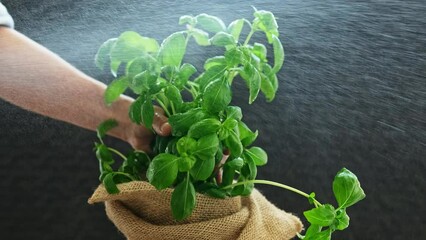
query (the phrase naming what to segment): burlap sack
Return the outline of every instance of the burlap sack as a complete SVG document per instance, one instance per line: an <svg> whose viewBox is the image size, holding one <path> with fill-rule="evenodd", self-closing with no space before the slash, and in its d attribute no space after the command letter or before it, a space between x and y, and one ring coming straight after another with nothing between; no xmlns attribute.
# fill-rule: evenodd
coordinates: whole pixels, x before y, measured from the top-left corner
<svg viewBox="0 0 426 240"><path fill-rule="evenodd" d="M197 193L197 204L191 216L182 222L177 222L172 218L170 206L171 189L159 191L147 182L134 182L117 185L121 193L114 195L108 194L102 184L97 188L92 196L88 201L91 204L104 201L107 215L120 231L130 240L220 240L256 240L260 239L271 240L283 240L292 238L302 230L302 224L298 218L277 208L255 189L249 197L237 197L225 199L216 199Z"/></svg>

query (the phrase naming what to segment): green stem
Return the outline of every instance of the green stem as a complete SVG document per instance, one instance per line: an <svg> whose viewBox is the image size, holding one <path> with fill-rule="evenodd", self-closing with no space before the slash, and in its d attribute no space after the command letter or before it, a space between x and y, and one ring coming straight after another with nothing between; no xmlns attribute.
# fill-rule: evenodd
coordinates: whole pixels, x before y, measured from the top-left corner
<svg viewBox="0 0 426 240"><path fill-rule="evenodd" d="M246 46L254 33L253 28L248 35L243 45Z"/></svg>
<svg viewBox="0 0 426 240"><path fill-rule="evenodd" d="M165 112L167 116L168 117L172 116L171 115L164 103L157 97L155 99L158 103L163 109Z"/></svg>
<svg viewBox="0 0 426 240"><path fill-rule="evenodd" d="M232 188L236 186L253 183L254 184L263 184L270 185L288 190L294 192L307 198L311 197L306 193L290 186L275 182L266 180L247 180L249 181L245 181L236 183L223 187L222 189L227 189ZM322 206L322 204L315 199L313 199L315 206Z"/></svg>
<svg viewBox="0 0 426 240"><path fill-rule="evenodd" d="M124 160L128 160L127 159L122 153L115 149L110 147L108 147L108 150L114 153L119 156Z"/></svg>

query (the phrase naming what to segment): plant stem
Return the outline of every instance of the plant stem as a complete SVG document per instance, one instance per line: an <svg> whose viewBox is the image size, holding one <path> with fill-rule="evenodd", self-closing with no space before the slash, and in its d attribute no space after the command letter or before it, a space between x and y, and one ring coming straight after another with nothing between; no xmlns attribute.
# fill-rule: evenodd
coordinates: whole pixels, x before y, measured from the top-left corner
<svg viewBox="0 0 426 240"><path fill-rule="evenodd" d="M122 153L115 149L110 147L108 147L108 150L114 153L119 156L124 160L128 160L127 159Z"/></svg>
<svg viewBox="0 0 426 240"><path fill-rule="evenodd" d="M243 45L246 46L254 33L253 28L248 35Z"/></svg>
<svg viewBox="0 0 426 240"><path fill-rule="evenodd" d="M170 117L171 115L164 103L157 97L155 97L155 99L158 103L163 109L167 115L167 117Z"/></svg>
<svg viewBox="0 0 426 240"><path fill-rule="evenodd" d="M253 183L254 184L263 184L270 185L288 190L296 193L305 197L309 199L310 195L306 193L290 186L275 182L266 180L247 180L249 181L245 181L236 183L223 187L222 189L227 189L232 188L236 186ZM315 206L322 206L322 204L315 199L313 199Z"/></svg>

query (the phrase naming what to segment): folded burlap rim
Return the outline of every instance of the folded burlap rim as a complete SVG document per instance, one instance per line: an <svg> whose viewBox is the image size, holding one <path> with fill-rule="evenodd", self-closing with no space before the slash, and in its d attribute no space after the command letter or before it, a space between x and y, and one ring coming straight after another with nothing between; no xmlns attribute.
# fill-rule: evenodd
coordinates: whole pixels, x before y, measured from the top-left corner
<svg viewBox="0 0 426 240"><path fill-rule="evenodd" d="M90 204L104 202L107 215L119 230L130 240L158 240L187 239L208 240L217 239L230 240L234 239L241 240L257 239L276 240L292 239L303 228L299 218L278 208L268 201L256 188L249 197L236 197L224 199L213 198L197 193L197 204L191 216L185 220L178 222L173 219L170 206L170 200L173 189L157 190L149 183L142 181L135 181L117 185L120 190L120 194L108 194L103 185L99 186L88 201Z"/></svg>

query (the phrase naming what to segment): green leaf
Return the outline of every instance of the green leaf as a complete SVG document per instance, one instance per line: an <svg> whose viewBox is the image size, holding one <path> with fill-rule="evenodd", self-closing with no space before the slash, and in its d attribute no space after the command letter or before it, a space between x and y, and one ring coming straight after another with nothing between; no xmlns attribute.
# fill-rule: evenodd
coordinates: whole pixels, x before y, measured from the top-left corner
<svg viewBox="0 0 426 240"><path fill-rule="evenodd" d="M140 36L137 32L127 31L120 35L115 44L111 50L110 57L111 55L111 61L127 62L142 55L146 52L157 52L159 47L157 41L153 39Z"/></svg>
<svg viewBox="0 0 426 240"><path fill-rule="evenodd" d="M195 28L191 30L191 34L192 36L195 40L198 45L203 46L207 46L211 45L208 33L199 29L195 29Z"/></svg>
<svg viewBox="0 0 426 240"><path fill-rule="evenodd" d="M238 157L239 158L235 158L231 160L228 160L225 165L231 168L236 170L240 170L244 165L244 160L242 158Z"/></svg>
<svg viewBox="0 0 426 240"><path fill-rule="evenodd" d="M179 18L179 25L185 24L194 25L196 24L196 19L192 16L188 15L184 15Z"/></svg>
<svg viewBox="0 0 426 240"><path fill-rule="evenodd" d="M307 239L310 236L312 236L320 232L321 232L322 227L318 225L311 224L307 230L305 236Z"/></svg>
<svg viewBox="0 0 426 240"><path fill-rule="evenodd" d="M190 156L182 156L184 157L179 157L178 164L178 168L180 172L186 172L190 171L190 170L194 165L196 161L196 159L194 157Z"/></svg>
<svg viewBox="0 0 426 240"><path fill-rule="evenodd" d="M257 166L262 166L266 164L268 159L267 154L262 148L256 147L252 147L252 148L244 150L244 153L250 157L254 162L256 165Z"/></svg>
<svg viewBox="0 0 426 240"><path fill-rule="evenodd" d="M150 183L159 190L164 189L172 185L176 179L178 172L178 160L179 158L174 155L165 153L161 153L155 157L152 161L147 171L147 178Z"/></svg>
<svg viewBox="0 0 426 240"><path fill-rule="evenodd" d="M336 216L335 210L333 206L329 204L326 204L321 206L304 212L304 215L308 221L312 224L322 226L324 227L332 225L335 220Z"/></svg>
<svg viewBox="0 0 426 240"><path fill-rule="evenodd" d="M237 106L227 106L225 110L227 118L229 119L230 118L240 121L241 121L243 115L242 114L241 108Z"/></svg>
<svg viewBox="0 0 426 240"><path fill-rule="evenodd" d="M155 94L159 92L162 88L164 84L161 84L161 83L157 77L157 75L147 71L143 71L135 76L134 75L133 82L132 82L134 90L137 90L134 92L139 92L139 94L143 92L147 92L151 94Z"/></svg>
<svg viewBox="0 0 426 240"><path fill-rule="evenodd" d="M349 225L349 223L350 219L346 212L346 209L342 209L340 210L337 211L336 221L337 219L336 229L341 230L342 230L346 229Z"/></svg>
<svg viewBox="0 0 426 240"><path fill-rule="evenodd" d="M170 116L168 121L172 128L172 135L175 136L182 136L186 134L191 126L196 123L202 120L203 119L207 118L208 115L200 108L194 108L196 109L192 109L187 112L183 113L178 113L171 116Z"/></svg>
<svg viewBox="0 0 426 240"><path fill-rule="evenodd" d="M172 34L164 40L159 51L159 58L162 65L162 66L166 66L167 65L179 67L184 56L186 49L186 39L183 32L177 32Z"/></svg>
<svg viewBox="0 0 426 240"><path fill-rule="evenodd" d="M215 65L210 67L202 74L202 75L195 80L200 86L200 89L204 90L207 85L215 80L222 78L224 76L226 69L226 65Z"/></svg>
<svg viewBox="0 0 426 240"><path fill-rule="evenodd" d="M257 168L255 163L253 159L252 158L248 158L245 156L243 156L244 158L245 163L241 169L241 174L244 178L249 180L253 180L256 178L257 174Z"/></svg>
<svg viewBox="0 0 426 240"><path fill-rule="evenodd" d="M129 112L129 117L134 123L141 124L142 122L142 105L145 100L144 96L140 96L130 105Z"/></svg>
<svg viewBox="0 0 426 240"><path fill-rule="evenodd" d="M254 54L262 60L266 60L267 54L267 50L265 46L266 45L264 45L260 43L255 43L252 50L253 54Z"/></svg>
<svg viewBox="0 0 426 240"><path fill-rule="evenodd" d="M359 201L365 198L366 195L361 187L356 175L344 167L343 169L338 172L333 182L333 191L336 199L339 205L339 208L346 208L353 205Z"/></svg>
<svg viewBox="0 0 426 240"><path fill-rule="evenodd" d="M208 189L205 193L209 196L216 198L224 199L226 198L228 194L226 190L215 188L212 188Z"/></svg>
<svg viewBox="0 0 426 240"><path fill-rule="evenodd" d="M97 126L97 136L102 143L102 139L106 134L109 131L113 128L117 127L118 126L118 122L114 119L110 119L106 120Z"/></svg>
<svg viewBox="0 0 426 240"><path fill-rule="evenodd" d="M246 147L252 144L256 139L258 135L258 131L253 132L249 129L245 123L241 122L239 122L238 125L239 132L241 141L244 147Z"/></svg>
<svg viewBox="0 0 426 240"><path fill-rule="evenodd" d="M197 15L196 18L196 22L197 22L196 26L198 26L207 31L216 33L217 32L221 31L225 31L226 29L225 25L222 20L214 16L213 16L203 13L204 14Z"/></svg>
<svg viewBox="0 0 426 240"><path fill-rule="evenodd" d="M329 229L316 233L315 233L311 235L306 235L304 239L305 240L331 240L331 232L332 234L330 227Z"/></svg>
<svg viewBox="0 0 426 240"><path fill-rule="evenodd" d="M217 79L206 86L203 97L204 97L202 104L203 108L210 112L215 113L224 110L228 105L231 101L232 98L231 89L226 79Z"/></svg>
<svg viewBox="0 0 426 240"><path fill-rule="evenodd" d="M177 185L172 194L171 201L171 205L173 216L176 220L181 221L190 216L192 212L195 207L196 202L196 198L195 189L193 185L188 176L182 182Z"/></svg>
<svg viewBox="0 0 426 240"><path fill-rule="evenodd" d="M276 35L272 36L272 40L274 55L274 67L272 68L272 72L275 73L277 73L281 68L283 64L285 56L284 51L284 49L280 41Z"/></svg>
<svg viewBox="0 0 426 240"><path fill-rule="evenodd" d="M115 77L117 77L117 73L119 68L121 64L121 61L119 61L111 59L110 66L111 74Z"/></svg>
<svg viewBox="0 0 426 240"><path fill-rule="evenodd" d="M187 63L184 63L181 67L178 74L178 78L176 80L175 78L174 85L180 90L182 90L188 81L191 76L196 72L197 72L196 68L192 65Z"/></svg>
<svg viewBox="0 0 426 240"><path fill-rule="evenodd" d="M254 184L252 183L245 183L245 184L234 187L231 192L231 196L237 196L241 195L242 196L246 196L250 195L252 191L254 188ZM240 176L238 180L238 182L245 182L246 180L244 177Z"/></svg>
<svg viewBox="0 0 426 240"><path fill-rule="evenodd" d="M244 19L237 19L229 24L228 29L227 27L228 33L229 33L233 36L236 41L240 40L239 39L240 34L242 30L244 23Z"/></svg>
<svg viewBox="0 0 426 240"><path fill-rule="evenodd" d="M192 137L193 138L198 138L217 132L221 124L222 123L218 120L214 118L207 118L209 119L204 119L198 122L191 126L188 132L188 136Z"/></svg>
<svg viewBox="0 0 426 240"><path fill-rule="evenodd" d="M238 124L238 121L236 119L232 118L227 118L223 123L222 127L229 130L233 130Z"/></svg>
<svg viewBox="0 0 426 240"><path fill-rule="evenodd" d="M242 154L243 150L243 147L239 138L238 133L233 130L232 129L229 133L228 139L227 137L225 140L225 145L227 146L230 151L232 156L237 157L238 157Z"/></svg>
<svg viewBox="0 0 426 240"><path fill-rule="evenodd" d="M108 149L104 144L97 144L96 147L96 156L99 161L100 176L99 179L102 182L106 175L107 174L113 171L112 167L111 166L114 162L111 152Z"/></svg>
<svg viewBox="0 0 426 240"><path fill-rule="evenodd" d="M194 165L191 169L190 172L191 176L197 181L203 181L210 177L214 170L215 165L215 161L214 156L207 156L202 155L203 159L199 158L196 161Z"/></svg>
<svg viewBox="0 0 426 240"><path fill-rule="evenodd" d="M278 27L276 20L274 16L271 12L262 10L258 11L255 11L254 14L255 18L253 22L253 28L256 29L262 30L266 35L269 43L272 43L272 36L279 36Z"/></svg>
<svg viewBox="0 0 426 240"><path fill-rule="evenodd" d="M146 128L147 127L148 129L152 129L152 127L154 116L154 109L152 101L150 96L148 95L147 95L145 100L142 105L142 121Z"/></svg>
<svg viewBox="0 0 426 240"><path fill-rule="evenodd" d="M167 98L168 98L172 105L173 104L175 105L173 106L179 107L183 102L182 97L180 91L177 87L173 85L170 85L165 88L165 94Z"/></svg>
<svg viewBox="0 0 426 240"><path fill-rule="evenodd" d="M256 68L252 63L248 62L246 62L244 66L243 70L241 73L242 78L245 79L248 86L250 94L249 99L249 103L251 104L257 97L260 90L261 84L261 79L260 74Z"/></svg>
<svg viewBox="0 0 426 240"><path fill-rule="evenodd" d="M220 66L220 71L224 69L225 68L227 64L224 56L217 56L207 59L204 65L204 68L206 71L215 66Z"/></svg>
<svg viewBox="0 0 426 240"><path fill-rule="evenodd" d="M110 52L117 40L117 38L111 38L102 44L99 49L95 56L95 63L98 68L102 70L104 70L104 67L110 56Z"/></svg>
<svg viewBox="0 0 426 240"><path fill-rule="evenodd" d="M216 153L219 146L219 140L216 134L211 134L200 138L197 142L197 146L193 154L197 157L203 160L205 160L214 159L214 157Z"/></svg>
<svg viewBox="0 0 426 240"><path fill-rule="evenodd" d="M130 61L126 66L126 74L129 79L133 79L136 75L145 71L150 72L155 72L156 70L156 66L157 62L155 58L148 54L144 55L144 56L136 58Z"/></svg>
<svg viewBox="0 0 426 240"><path fill-rule="evenodd" d="M261 76L261 92L264 94L267 101L268 102L270 102L275 98L276 90L272 84L272 83L276 78L275 74L270 77L262 73Z"/></svg>
<svg viewBox="0 0 426 240"><path fill-rule="evenodd" d="M119 98L122 93L126 90L129 84L128 81L127 77L122 77L120 78L115 80L110 83L107 87L104 94L104 100L107 105L110 105Z"/></svg>
<svg viewBox="0 0 426 240"><path fill-rule="evenodd" d="M234 45L237 43L232 35L225 32L219 32L213 36L210 40L211 44L217 46L221 46Z"/></svg>
<svg viewBox="0 0 426 240"><path fill-rule="evenodd" d="M116 194L120 192L115 183L114 180L115 173L108 173L103 180L103 183L105 188L109 194Z"/></svg>
<svg viewBox="0 0 426 240"><path fill-rule="evenodd" d="M235 67L239 65L242 61L242 55L241 51L237 48L231 48L225 52L225 56L226 62L229 67Z"/></svg>
<svg viewBox="0 0 426 240"><path fill-rule="evenodd" d="M178 153L181 155L185 155L192 154L192 153L197 147L197 141L194 139L190 137L184 136L178 140L177 145L176 143Z"/></svg>

